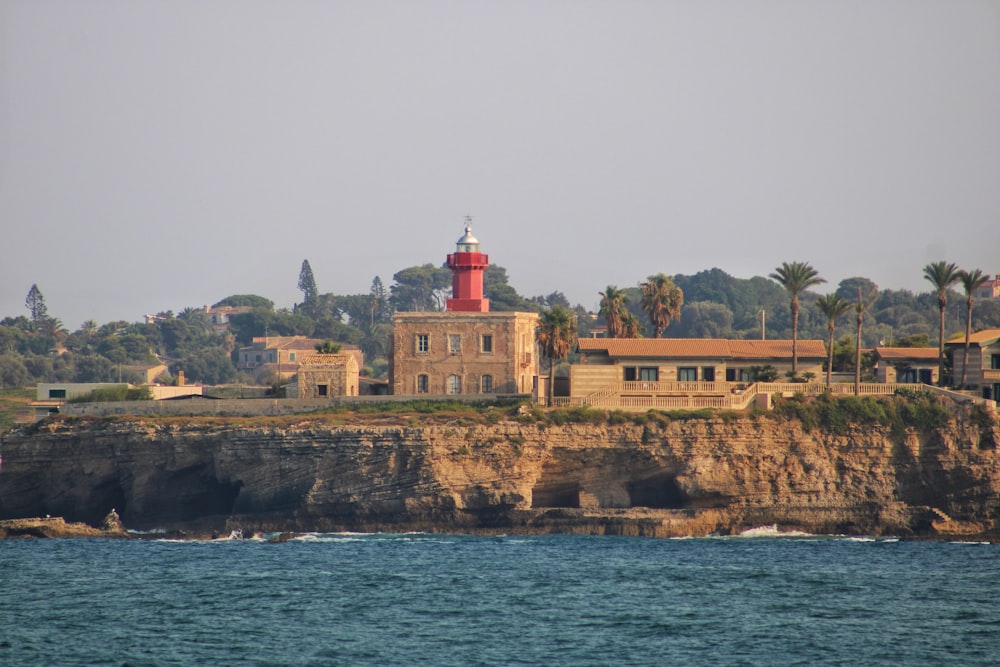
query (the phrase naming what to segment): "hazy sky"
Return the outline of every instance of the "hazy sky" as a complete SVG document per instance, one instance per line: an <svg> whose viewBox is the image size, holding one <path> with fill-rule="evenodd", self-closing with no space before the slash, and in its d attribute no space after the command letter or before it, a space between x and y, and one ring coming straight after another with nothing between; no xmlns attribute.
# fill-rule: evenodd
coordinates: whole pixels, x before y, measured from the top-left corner
<svg viewBox="0 0 1000 667"><path fill-rule="evenodd" d="M525 297L562 290L572 302L594 307L605 285L631 286L653 272L690 274L716 266L737 277L765 276L783 261L809 261L834 288L844 278L860 274L887 288L927 291L922 265L938 259L1000 273L1000 0L803 0L497 1L169 0L0 0L0 316L28 314L23 302L32 282L40 286L51 313L73 330L85 319L139 321L144 313L213 303L233 293L257 293L286 308L302 298L296 286L301 260L309 258L320 292L356 293L408 266L445 261L470 214L483 249Z"/></svg>

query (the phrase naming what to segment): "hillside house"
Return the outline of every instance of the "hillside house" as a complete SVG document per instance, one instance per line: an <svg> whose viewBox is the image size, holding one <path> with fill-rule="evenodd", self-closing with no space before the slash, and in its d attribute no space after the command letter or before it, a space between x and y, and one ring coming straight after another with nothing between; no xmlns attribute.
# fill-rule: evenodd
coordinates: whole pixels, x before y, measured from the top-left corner
<svg viewBox="0 0 1000 667"><path fill-rule="evenodd" d="M974 299L1000 299L1000 273L991 280L987 280L985 283L974 290L972 295Z"/></svg>
<svg viewBox="0 0 1000 667"><path fill-rule="evenodd" d="M980 392L983 398L995 400L1000 396L1000 329L987 329L972 334L970 340L966 386ZM945 342L945 347L952 359L953 381L956 385L961 382L963 372L965 337L963 333Z"/></svg>
<svg viewBox="0 0 1000 667"><path fill-rule="evenodd" d="M239 349L237 359L237 369L243 371L257 372L261 369L269 369L282 379L288 379L298 373L303 358L317 353L317 347L323 344L325 340L298 336L266 336L264 337L254 337L251 345ZM360 349L351 345L341 345L341 352L353 355L360 369L363 365L363 355Z"/></svg>
<svg viewBox="0 0 1000 667"><path fill-rule="evenodd" d="M938 380L939 360L938 349L930 347L876 347L872 352L878 382L889 383L919 383L931 385L937 384Z"/></svg>

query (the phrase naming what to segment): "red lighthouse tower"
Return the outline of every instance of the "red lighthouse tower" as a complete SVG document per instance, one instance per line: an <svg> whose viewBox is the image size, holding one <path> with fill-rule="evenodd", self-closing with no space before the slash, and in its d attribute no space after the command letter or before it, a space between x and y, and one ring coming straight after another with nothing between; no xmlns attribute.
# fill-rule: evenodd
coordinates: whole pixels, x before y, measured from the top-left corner
<svg viewBox="0 0 1000 667"><path fill-rule="evenodd" d="M465 235L457 241L457 252L447 255L447 265L453 272L452 298L447 300L447 312L489 312L489 300L484 298L483 282L484 272L488 265L488 255L480 252L478 240L471 233L471 218L466 217Z"/></svg>

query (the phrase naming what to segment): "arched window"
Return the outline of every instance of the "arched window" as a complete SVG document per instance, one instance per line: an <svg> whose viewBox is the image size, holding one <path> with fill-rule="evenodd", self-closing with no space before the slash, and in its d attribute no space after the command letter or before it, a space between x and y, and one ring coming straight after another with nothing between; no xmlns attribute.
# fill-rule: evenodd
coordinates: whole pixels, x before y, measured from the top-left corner
<svg viewBox="0 0 1000 667"><path fill-rule="evenodd" d="M462 394L462 378L458 375L449 375L447 381L447 393L453 395Z"/></svg>

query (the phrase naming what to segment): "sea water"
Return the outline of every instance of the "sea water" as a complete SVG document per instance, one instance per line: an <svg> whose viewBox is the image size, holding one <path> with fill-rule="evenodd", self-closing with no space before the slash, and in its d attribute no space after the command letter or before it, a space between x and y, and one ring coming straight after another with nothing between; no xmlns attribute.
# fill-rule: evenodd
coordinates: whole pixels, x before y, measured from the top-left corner
<svg viewBox="0 0 1000 667"><path fill-rule="evenodd" d="M53 539L0 541L0 665L977 665L1000 664L1000 545L774 535L766 530L761 536L677 540L572 536L486 537L429 535L310 535L281 543L250 540L190 541Z"/></svg>

